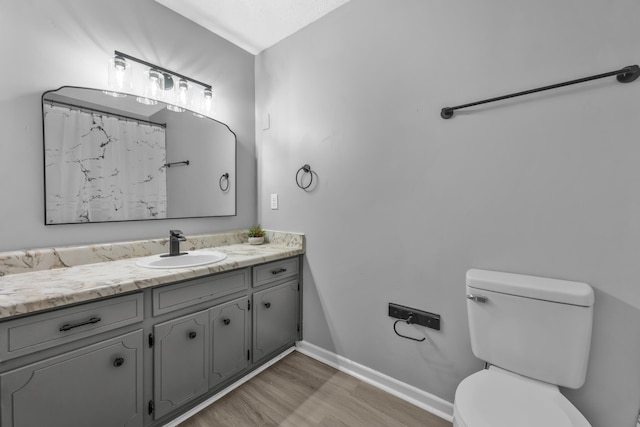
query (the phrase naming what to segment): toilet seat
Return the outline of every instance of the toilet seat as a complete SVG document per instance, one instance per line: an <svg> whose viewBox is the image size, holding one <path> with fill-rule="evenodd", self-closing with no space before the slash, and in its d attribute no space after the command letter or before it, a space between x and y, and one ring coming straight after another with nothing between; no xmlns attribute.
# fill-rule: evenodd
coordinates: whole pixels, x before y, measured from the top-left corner
<svg viewBox="0 0 640 427"><path fill-rule="evenodd" d="M542 426L555 427L592 427L584 417L560 392L557 386L524 377L491 365L491 368L471 375L462 381L456 391L454 403L454 426L459 427L538 427Z"/></svg>

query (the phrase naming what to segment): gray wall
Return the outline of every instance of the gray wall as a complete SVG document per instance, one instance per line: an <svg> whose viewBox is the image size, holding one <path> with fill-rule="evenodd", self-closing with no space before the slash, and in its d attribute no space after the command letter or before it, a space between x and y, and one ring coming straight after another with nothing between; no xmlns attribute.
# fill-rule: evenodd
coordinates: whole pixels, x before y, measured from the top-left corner
<svg viewBox="0 0 640 427"><path fill-rule="evenodd" d="M623 85L609 79L461 112L448 122L439 117L440 108L617 69L640 61L637 26L640 21L640 3L635 0L499 1L354 0L256 57L256 138L258 158L259 219L265 228L306 232L307 242L304 308L304 337L308 341L453 402L456 384L483 365L470 352L463 277L470 267L585 281L596 289L595 320L587 383L579 391L563 391L596 427L634 427L640 401L640 293L638 289L640 242L640 140L640 82ZM408 333L428 335L426 342L417 343L396 337L386 311L390 301L442 314L442 330L408 329ZM318 173L313 191L303 192L295 185L294 174L306 162ZM279 193L280 209L270 210L269 194ZM262 130L266 115L270 116L270 129Z"/></svg>
<svg viewBox="0 0 640 427"><path fill-rule="evenodd" d="M9 250L71 244L116 241L165 236L171 228L181 228L187 235L249 227L256 221L256 197L254 95L254 56L196 25L151 0L0 0L0 55L3 67L0 91L0 216L2 227L0 250ZM116 223L44 226L41 95L44 91L70 85L105 88L107 80L107 64L115 49L213 85L217 94L218 120L226 122L238 135L238 217L185 219Z"/></svg>

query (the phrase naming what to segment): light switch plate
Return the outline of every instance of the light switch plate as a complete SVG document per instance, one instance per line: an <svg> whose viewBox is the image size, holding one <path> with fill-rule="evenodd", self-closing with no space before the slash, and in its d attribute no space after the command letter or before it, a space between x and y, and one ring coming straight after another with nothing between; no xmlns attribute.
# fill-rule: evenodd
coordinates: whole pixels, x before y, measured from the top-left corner
<svg viewBox="0 0 640 427"><path fill-rule="evenodd" d="M273 210L277 210L278 208L278 194L274 194L271 194L271 209Z"/></svg>

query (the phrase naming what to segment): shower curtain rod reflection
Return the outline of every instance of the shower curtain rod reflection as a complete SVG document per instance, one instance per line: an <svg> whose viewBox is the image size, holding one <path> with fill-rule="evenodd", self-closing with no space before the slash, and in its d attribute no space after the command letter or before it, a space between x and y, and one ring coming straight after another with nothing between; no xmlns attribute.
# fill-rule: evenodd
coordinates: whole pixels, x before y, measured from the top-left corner
<svg viewBox="0 0 640 427"><path fill-rule="evenodd" d="M443 107L440 114L443 119L449 119L454 116L454 111L460 109L488 103L544 91L589 81L613 76L617 76L617 80L622 83L628 83L637 79L640 75L640 67L637 65L630 65L619 70L583 78L529 90L484 100L466 104L453 107Z"/></svg>

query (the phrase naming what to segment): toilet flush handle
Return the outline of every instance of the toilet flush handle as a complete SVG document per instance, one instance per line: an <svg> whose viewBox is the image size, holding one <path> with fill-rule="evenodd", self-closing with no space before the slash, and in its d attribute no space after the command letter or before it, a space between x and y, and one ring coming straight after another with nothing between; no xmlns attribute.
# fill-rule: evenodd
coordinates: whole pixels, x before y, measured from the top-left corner
<svg viewBox="0 0 640 427"><path fill-rule="evenodd" d="M466 297L467 299L480 303L486 303L488 302L488 298L484 296L478 295L467 294Z"/></svg>

